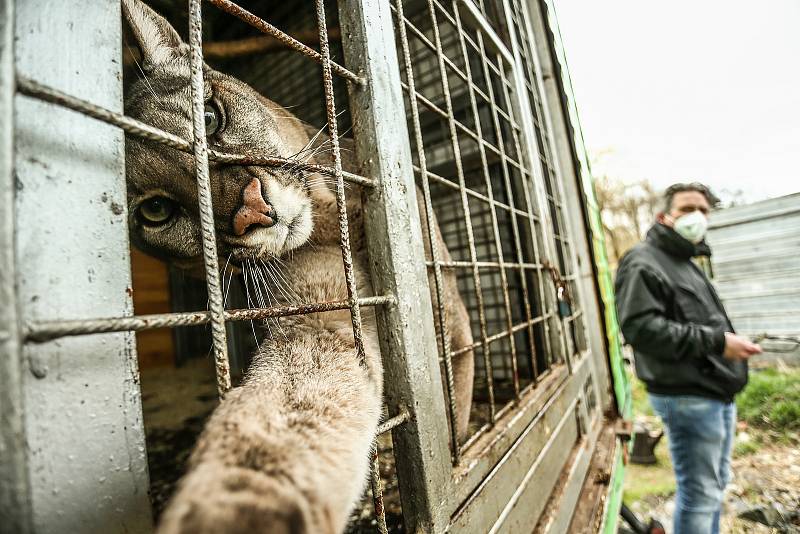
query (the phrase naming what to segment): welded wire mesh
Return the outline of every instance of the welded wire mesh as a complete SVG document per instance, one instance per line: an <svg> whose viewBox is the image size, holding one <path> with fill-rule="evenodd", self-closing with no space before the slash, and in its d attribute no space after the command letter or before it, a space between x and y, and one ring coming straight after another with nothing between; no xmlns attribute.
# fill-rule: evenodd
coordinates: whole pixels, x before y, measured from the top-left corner
<svg viewBox="0 0 800 534"><path fill-rule="evenodd" d="M360 307L389 304L395 300L391 295L359 298L354 275L344 191L344 181L367 187L373 186L372 180L342 170L333 87L333 76L337 75L355 85L366 83L363 79L331 59L323 0L318 0L316 6L319 40L319 51L302 43L234 3L226 0L210 0L210 2L321 65L328 127L331 140L333 165L329 167L314 165L253 153L225 153L209 149L205 136L203 88L202 21L200 0L191 0L189 6L189 45L191 52L191 90L193 117L193 139L189 140L38 83L22 76L16 77L18 93L55 104L119 127L128 133L193 155L197 177L205 272L209 299L209 311L63 321L33 322L25 325L25 337L28 342L41 342L69 336L121 331L136 331L211 323L218 393L222 397L231 388L230 366L227 350L225 322L261 319L342 309L350 309L357 356L364 363L363 330ZM209 185L209 160L233 164L261 165L322 173L335 178L343 264L348 294L347 301L309 303L278 307L266 307L237 310L224 310L217 255L212 202ZM387 528L383 512L381 484L376 455L371 472L374 509L378 530L385 533ZM380 434L387 432L409 419L405 412L384 422L378 430Z"/></svg>
<svg viewBox="0 0 800 534"><path fill-rule="evenodd" d="M450 421L455 421L455 397L452 361L455 356L474 350L478 388L470 438L460 442L453 424L450 428L452 460L457 463L466 448L544 376L553 364L566 360L565 347L558 340L558 312L550 266L557 266L572 295L572 314L566 318L575 347L582 348L582 312L578 307L574 251L566 230L563 199L553 160L553 149L548 130L525 5L519 0L511 0L511 13L504 13L505 3L481 2L475 8L467 1L391 0L416 179L423 193L431 256L426 264L433 273L435 302ZM125 132L193 155L198 179L209 311L84 320L39 322L25 325L26 340L37 342L75 335L211 323L219 395L231 388L224 322L252 320L349 308L358 355L363 359L361 307L391 304L394 296L359 297L355 283L344 198L344 181L372 188L372 179L342 170L333 76L338 76L353 88L368 81L332 60L323 0L316 0L319 50L303 44L260 17L227 0L208 0L214 5L280 41L301 56L321 65L326 118L332 145L332 166L304 164L260 154L217 151L206 146L203 118L202 63L202 20L199 0L191 0L189 13L194 121L193 140L185 139L18 76L18 92L65 107L122 128ZM224 311L217 267L212 204L208 190L208 161L290 168L323 174L335 178L343 263L348 292L348 300ZM444 306L444 275L456 273L459 291L468 309L474 342L468 346L451 346ZM372 465L373 504L379 531L387 533L376 452ZM531 154L519 115L519 98L531 101L537 151ZM540 166L545 179L546 199L535 197L535 166ZM442 259L435 244L437 222L452 259ZM406 422L407 412L381 424L380 434ZM524 68L517 70L510 49L515 38ZM556 258L548 257L545 235L555 238ZM545 230L540 205L545 205L553 228ZM527 95L517 95L517 76L522 78ZM505 27L509 16L517 30Z"/></svg>
<svg viewBox="0 0 800 534"><path fill-rule="evenodd" d="M586 350L585 326L578 296L575 249L567 231L566 219L562 188L559 184L554 162L555 154L542 95L541 76L535 54L534 46L530 38L530 15L527 11L527 6L520 0L510 0L511 8L510 15L514 25L524 30L514 33L521 51L522 69L522 77L532 108L533 120L538 148L538 157L546 188L546 199L553 223L553 235L557 251L556 264L568 289L571 302L571 314L564 319L569 328L574 353Z"/></svg>
<svg viewBox="0 0 800 534"><path fill-rule="evenodd" d="M451 424L451 445L454 463L477 435L491 427L500 413L510 405L556 361L564 360L561 344L555 343L557 314L554 300L546 292L554 290L547 265L541 217L534 193L534 171L539 155L527 153L524 134L518 117L517 96L514 81L517 74L508 44L500 35L507 34L502 3L488 2L480 8L469 2L394 0L392 4L416 175L424 195L429 228L436 218L453 261L445 262L434 254L427 265L433 270L437 300L441 303L444 297L442 277L444 270L456 270L460 294L469 312L474 343L467 347L449 347L445 313L439 309L440 348L447 378L446 383L451 415L455 410L451 359L473 349L476 357L476 386L473 425L479 428L466 443L460 443ZM427 236L434 252L434 234ZM549 234L562 234L556 229Z"/></svg>

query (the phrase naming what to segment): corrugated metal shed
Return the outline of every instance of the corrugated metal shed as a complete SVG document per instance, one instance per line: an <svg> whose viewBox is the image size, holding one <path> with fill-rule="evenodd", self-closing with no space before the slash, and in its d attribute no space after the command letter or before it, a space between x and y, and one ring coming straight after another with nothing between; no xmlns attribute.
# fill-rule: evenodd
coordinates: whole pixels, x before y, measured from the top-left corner
<svg viewBox="0 0 800 534"><path fill-rule="evenodd" d="M712 259L714 282L737 331L746 335L800 336L800 193L721 210L712 215L708 239L713 251ZM800 359L800 350L793 352L793 359ZM765 349L772 345L767 341Z"/></svg>

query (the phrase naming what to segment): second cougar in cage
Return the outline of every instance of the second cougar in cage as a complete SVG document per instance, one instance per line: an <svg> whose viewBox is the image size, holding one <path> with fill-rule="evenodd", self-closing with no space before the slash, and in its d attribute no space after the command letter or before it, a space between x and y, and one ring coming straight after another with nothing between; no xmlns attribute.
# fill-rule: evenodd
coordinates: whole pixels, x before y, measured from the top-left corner
<svg viewBox="0 0 800 534"><path fill-rule="evenodd" d="M381 413L383 376L373 309L364 308L365 362L358 361L349 310L285 317L273 328L281 330L260 345L241 385L229 392L210 418L190 458L188 468L162 518L160 532L302 532L339 533L345 528L348 516L362 494L367 476L369 454ZM347 290L342 268L336 199L332 184L321 176L289 169L211 163L210 173L219 256L257 280L273 306L347 299ZM183 269L200 272L203 259L194 165L191 155L129 136L126 141L127 176L131 239L139 248ZM204 67L206 128L210 145L231 152L286 158L305 163L330 164L325 137L239 80ZM123 13L141 50L143 78L132 84L125 101L126 114L189 140L192 136L189 49L168 22L139 0L123 0ZM360 295L372 295L364 240L360 191L355 187L348 191L347 204L356 282ZM445 311L453 350L472 345L468 315L457 290L454 274L445 275ZM454 358L456 429L464 437L469 419L474 365L472 350ZM449 255L437 231L439 256L448 262ZM345 168L353 168L345 150Z"/></svg>

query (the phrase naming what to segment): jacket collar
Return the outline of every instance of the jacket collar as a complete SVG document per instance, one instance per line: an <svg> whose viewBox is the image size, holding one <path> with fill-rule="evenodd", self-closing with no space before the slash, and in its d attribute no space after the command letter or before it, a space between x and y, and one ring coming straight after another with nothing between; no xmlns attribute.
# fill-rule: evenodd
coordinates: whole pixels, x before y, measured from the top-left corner
<svg viewBox="0 0 800 534"><path fill-rule="evenodd" d="M681 236L672 228L660 223L655 223L650 229L647 234L647 241L671 255L680 258L688 260L695 256L711 256L711 252L710 248L704 240L696 245L687 240Z"/></svg>

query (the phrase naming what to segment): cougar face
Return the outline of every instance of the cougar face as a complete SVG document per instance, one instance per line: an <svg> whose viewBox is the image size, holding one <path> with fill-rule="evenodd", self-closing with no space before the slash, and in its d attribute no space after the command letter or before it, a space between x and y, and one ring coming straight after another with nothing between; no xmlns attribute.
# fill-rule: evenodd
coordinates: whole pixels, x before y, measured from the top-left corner
<svg viewBox="0 0 800 534"><path fill-rule="evenodd" d="M248 258L268 259L282 255L306 242L313 228L309 181L315 178L302 172L271 167L222 164L211 160L209 167L219 261L239 263ZM139 248L188 270L202 265L202 243L195 169L192 155L129 135L126 139L126 166L131 239ZM190 82L190 51L167 21L140 2L124 1L123 8L142 52L142 77L131 86L125 101L125 112L130 116L191 141L193 136ZM300 159L309 141L302 123L280 107L260 95L245 83L204 66L204 93L206 134L209 148L230 153Z"/></svg>

